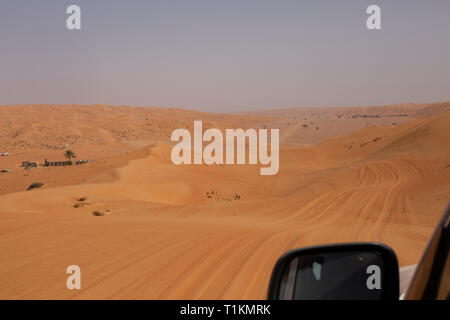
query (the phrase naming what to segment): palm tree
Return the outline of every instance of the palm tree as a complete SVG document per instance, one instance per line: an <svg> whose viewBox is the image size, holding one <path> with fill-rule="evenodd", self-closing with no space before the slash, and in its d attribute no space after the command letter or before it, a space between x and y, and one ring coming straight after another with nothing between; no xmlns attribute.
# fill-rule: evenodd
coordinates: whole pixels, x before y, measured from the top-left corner
<svg viewBox="0 0 450 320"><path fill-rule="evenodd" d="M76 156L74 152L70 150L66 150L68 151L65 151L64 156L66 158L71 162L72 157L73 158L76 158Z"/></svg>

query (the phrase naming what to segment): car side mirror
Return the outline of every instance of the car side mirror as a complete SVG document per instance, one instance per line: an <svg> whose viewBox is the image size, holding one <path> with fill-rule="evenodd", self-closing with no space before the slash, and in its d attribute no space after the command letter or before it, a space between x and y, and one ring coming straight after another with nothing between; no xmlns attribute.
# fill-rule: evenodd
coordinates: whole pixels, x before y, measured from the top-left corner
<svg viewBox="0 0 450 320"><path fill-rule="evenodd" d="M273 270L268 291L268 299L274 300L399 300L399 269L396 254L390 247L379 243L348 243L308 247L289 251L278 260Z"/></svg>

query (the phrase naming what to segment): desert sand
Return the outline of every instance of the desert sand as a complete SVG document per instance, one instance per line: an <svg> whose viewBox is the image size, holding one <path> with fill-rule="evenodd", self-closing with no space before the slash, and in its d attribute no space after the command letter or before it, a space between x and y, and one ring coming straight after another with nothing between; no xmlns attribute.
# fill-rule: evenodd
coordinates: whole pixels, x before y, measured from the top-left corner
<svg viewBox="0 0 450 320"><path fill-rule="evenodd" d="M9 155L0 158L0 168L14 171L0 174L0 299L265 299L272 266L284 251L302 246L347 241L381 241L396 249L401 267L416 264L444 208L450 199L450 102L432 104L409 104L377 107L301 108L261 111L242 114L216 114L176 109L142 108L122 106L67 106L37 105L0 107L0 152L8 151ZM202 120L205 128L280 128L280 172L273 176L260 176L258 165L173 165L170 160L170 133L176 128L192 128L194 120ZM72 149L79 159L94 159L93 163L71 167L44 167L28 170L19 167L22 161L63 160L63 151ZM66 267L73 264L81 266L82 290L66 289ZM25 191L32 182L44 182L43 188Z"/></svg>

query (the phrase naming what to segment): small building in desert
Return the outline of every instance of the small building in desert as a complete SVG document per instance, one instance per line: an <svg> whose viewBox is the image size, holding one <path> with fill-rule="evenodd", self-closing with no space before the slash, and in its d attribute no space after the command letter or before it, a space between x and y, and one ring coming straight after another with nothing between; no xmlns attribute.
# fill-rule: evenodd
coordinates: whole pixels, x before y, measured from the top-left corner
<svg viewBox="0 0 450 320"><path fill-rule="evenodd" d="M70 161L48 161L48 159L45 159L44 167L53 166L61 166L72 165L72 162Z"/></svg>
<svg viewBox="0 0 450 320"><path fill-rule="evenodd" d="M73 164L77 165L81 165L89 163L95 161L93 160L75 160L74 162L70 161L48 161L48 159L45 159L44 164L45 167L54 166L72 166Z"/></svg>
<svg viewBox="0 0 450 320"><path fill-rule="evenodd" d="M75 165L81 165L86 164L94 161L92 160L75 160Z"/></svg>
<svg viewBox="0 0 450 320"><path fill-rule="evenodd" d="M38 168L39 164L38 162L37 162L26 161L22 162L22 167L27 170L30 169Z"/></svg>

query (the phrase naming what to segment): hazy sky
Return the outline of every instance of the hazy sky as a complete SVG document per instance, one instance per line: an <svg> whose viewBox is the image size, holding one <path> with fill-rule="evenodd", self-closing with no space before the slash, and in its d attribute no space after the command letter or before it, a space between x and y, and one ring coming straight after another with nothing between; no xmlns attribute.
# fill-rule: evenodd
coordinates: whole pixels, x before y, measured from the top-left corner
<svg viewBox="0 0 450 320"><path fill-rule="evenodd" d="M343 1L259 0L154 0L38 0L0 0L0 105L37 103L139 105L182 107L215 112L305 106L372 105L406 102L428 102L450 100L450 0L421 1L409 0L347 0ZM371 4L381 5L383 30L369 31L366 27L366 8ZM82 30L66 29L66 8L72 4L80 5L82 12Z"/></svg>

